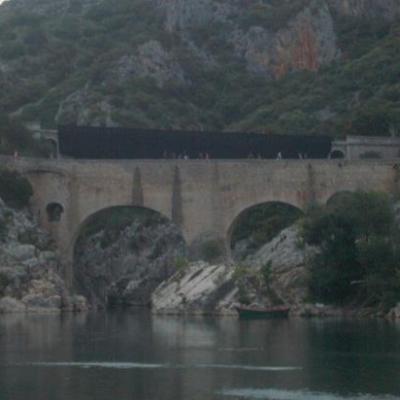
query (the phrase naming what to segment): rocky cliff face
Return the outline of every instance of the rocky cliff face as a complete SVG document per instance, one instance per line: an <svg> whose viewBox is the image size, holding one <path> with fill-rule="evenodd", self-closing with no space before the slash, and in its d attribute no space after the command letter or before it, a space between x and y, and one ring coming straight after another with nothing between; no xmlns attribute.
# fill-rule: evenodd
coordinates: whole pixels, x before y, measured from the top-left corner
<svg viewBox="0 0 400 400"><path fill-rule="evenodd" d="M176 272L177 264L184 261L185 253L185 245L179 231L175 226L163 222L148 224L142 221L135 221L119 231L114 233L104 230L80 239L77 244L74 269L75 273L76 289L87 298L94 307L118 306L148 306L151 294L158 285Z"/></svg>
<svg viewBox="0 0 400 400"><path fill-rule="evenodd" d="M157 2L159 7L165 14L165 27L167 31L183 33L186 40L191 41L191 30L210 24L218 24L226 28L225 37L226 42L232 46L239 61L245 62L250 73L261 74L268 77L279 78L294 70L307 70L316 71L323 65L330 64L338 55L332 17L326 1L305 1L302 7L290 7L286 1L282 3L281 7L288 7L290 13L278 28L270 26L269 21L255 18L254 24L244 21L240 22L240 16L247 13L257 14L266 16L269 11L273 15L267 4L238 1L222 2L213 2L209 0L196 1L178 0ZM277 19L281 16L277 12Z"/></svg>
<svg viewBox="0 0 400 400"><path fill-rule="evenodd" d="M336 45L336 38L333 26L333 22L327 6L324 4L318 7L311 6L304 9L291 19L287 26L271 34L267 27L252 26L247 32L235 31L233 43L237 54L246 60L248 70L254 73L266 75L277 79L285 76L288 72L301 70L318 71L321 66L329 64L339 56L339 50Z"/></svg>
<svg viewBox="0 0 400 400"><path fill-rule="evenodd" d="M63 280L59 274L59 264L56 250L48 235L38 228L28 211L17 211L7 207L0 199L0 313L25 312L41 312L80 311L86 308L86 300L80 296L71 296L66 288Z"/></svg>
<svg viewBox="0 0 400 400"><path fill-rule="evenodd" d="M290 90L282 105L271 111L265 109L280 100L282 93L279 86L269 83L300 71L319 73L323 68L343 61L344 47L361 43L362 52L370 49L364 46L366 39L380 48L386 47L378 43L384 33L390 35L390 29L377 31L364 29L370 19L372 27L377 20L388 26L400 16L400 0L300 0L296 1L198 0L141 0L112 2L103 0L10 0L0 6L0 87L8 96L0 95L0 106L8 113L25 121L36 121L48 126L70 123L100 125L211 129L267 129L281 131L305 129L317 132L324 120L318 115L329 115L329 119L341 124L343 115L354 106L354 92L364 89L345 86L349 99L338 99L338 110L331 110L334 93L324 97L328 83L317 79L315 93L318 98L312 106L299 97L311 89L304 90L302 78L294 86L298 91ZM362 21L365 37L348 37ZM355 18L349 24L343 31L342 18ZM327 81L335 87L339 72Z"/></svg>

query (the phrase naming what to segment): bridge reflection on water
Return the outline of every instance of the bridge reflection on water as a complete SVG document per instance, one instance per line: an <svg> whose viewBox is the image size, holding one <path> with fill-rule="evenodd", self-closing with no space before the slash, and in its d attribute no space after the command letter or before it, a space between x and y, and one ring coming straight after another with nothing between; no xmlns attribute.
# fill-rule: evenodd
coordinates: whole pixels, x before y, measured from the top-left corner
<svg viewBox="0 0 400 400"><path fill-rule="evenodd" d="M76 315L3 316L0 320L0 399L110 400L110 398L144 400L192 400L241 398L299 400L327 399L332 400L377 400L381 399L400 400L400 351L398 340L400 325L383 321L345 321L329 320L241 321L234 318L182 318L153 316L146 313L114 312Z"/></svg>

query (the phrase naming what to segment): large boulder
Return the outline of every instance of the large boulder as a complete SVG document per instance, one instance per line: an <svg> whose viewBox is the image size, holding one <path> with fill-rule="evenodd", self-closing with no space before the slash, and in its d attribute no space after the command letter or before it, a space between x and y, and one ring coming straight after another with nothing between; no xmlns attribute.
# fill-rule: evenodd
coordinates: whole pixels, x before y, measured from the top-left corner
<svg viewBox="0 0 400 400"><path fill-rule="evenodd" d="M21 313L26 311L26 307L24 303L14 298L8 297L4 297L0 299L0 314L11 313Z"/></svg>
<svg viewBox="0 0 400 400"><path fill-rule="evenodd" d="M228 314L232 313L232 304L237 291L232 278L233 268L222 264L218 265L211 265L204 262L198 262L189 265L174 275L168 280L160 285L155 291L152 296L152 313L163 314Z"/></svg>
<svg viewBox="0 0 400 400"><path fill-rule="evenodd" d="M291 305L302 304L307 297L307 290L308 270L306 266L306 262L309 255L313 253L315 249L301 246L300 241L299 228L295 225L284 230L271 241L265 245L253 255L247 258L244 263L250 265L255 269L268 268L270 277L268 286L273 290L275 296L276 296L284 302Z"/></svg>

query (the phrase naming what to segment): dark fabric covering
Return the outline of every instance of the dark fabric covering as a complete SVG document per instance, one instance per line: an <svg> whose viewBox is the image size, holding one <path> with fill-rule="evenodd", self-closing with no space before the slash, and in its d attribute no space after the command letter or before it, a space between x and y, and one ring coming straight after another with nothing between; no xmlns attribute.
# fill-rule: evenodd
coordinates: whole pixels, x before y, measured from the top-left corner
<svg viewBox="0 0 400 400"><path fill-rule="evenodd" d="M190 131L135 129L91 127L78 127L64 126L59 128L59 141L60 153L64 156L82 159L146 159L177 158L185 155L189 158L199 158L207 154L211 158L224 159L263 158L276 159L280 153L283 159L297 159L301 156L316 159L327 158L331 150L331 138L327 136L281 135L269 135L249 133L202 132Z"/></svg>

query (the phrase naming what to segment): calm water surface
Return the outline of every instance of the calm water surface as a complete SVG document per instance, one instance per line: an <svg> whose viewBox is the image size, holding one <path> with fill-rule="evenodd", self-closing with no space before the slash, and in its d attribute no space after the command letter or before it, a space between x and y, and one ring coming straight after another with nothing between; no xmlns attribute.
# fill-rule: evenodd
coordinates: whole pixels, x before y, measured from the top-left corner
<svg viewBox="0 0 400 400"><path fill-rule="evenodd" d="M48 400L126 400L209 400L260 399L283 400L321 399L326 400L400 400L400 325L382 322L359 322L300 320L274 321L239 321L233 318L224 319L153 317L147 314L127 312L112 312L74 316L0 316L0 400Z"/></svg>

